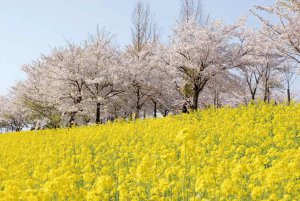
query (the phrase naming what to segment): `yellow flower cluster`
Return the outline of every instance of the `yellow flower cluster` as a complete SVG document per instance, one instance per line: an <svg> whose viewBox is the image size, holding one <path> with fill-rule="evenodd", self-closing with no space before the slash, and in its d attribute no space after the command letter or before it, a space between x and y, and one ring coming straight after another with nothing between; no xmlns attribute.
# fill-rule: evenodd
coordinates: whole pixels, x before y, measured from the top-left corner
<svg viewBox="0 0 300 201"><path fill-rule="evenodd" d="M80 128L14 133L0 136L0 200L95 200L107 201L112 200L216 200L300 200L300 105L268 105L259 103L253 105L234 108L209 109L191 114L185 114L158 119L137 120L131 123L120 121L103 125Z"/></svg>

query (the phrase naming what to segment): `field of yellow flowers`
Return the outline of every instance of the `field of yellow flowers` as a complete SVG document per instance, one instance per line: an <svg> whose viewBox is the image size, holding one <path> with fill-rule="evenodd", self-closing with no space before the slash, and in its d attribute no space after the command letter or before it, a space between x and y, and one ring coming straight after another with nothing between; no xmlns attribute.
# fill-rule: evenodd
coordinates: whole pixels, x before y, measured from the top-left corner
<svg viewBox="0 0 300 201"><path fill-rule="evenodd" d="M131 123L123 121L103 125L80 128L15 133L0 135L0 200L70 200L97 200L101 201L110 200L286 200L300 200L300 105L267 105L261 103L252 105L235 108L208 109L191 114L185 114L158 119L139 120Z"/></svg>

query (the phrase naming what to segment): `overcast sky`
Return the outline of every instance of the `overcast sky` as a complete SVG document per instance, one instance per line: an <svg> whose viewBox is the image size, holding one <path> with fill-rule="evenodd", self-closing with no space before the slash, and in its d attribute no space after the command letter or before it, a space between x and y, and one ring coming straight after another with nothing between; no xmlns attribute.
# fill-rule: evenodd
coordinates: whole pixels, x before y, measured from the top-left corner
<svg viewBox="0 0 300 201"><path fill-rule="evenodd" d="M118 43L122 46L130 42L131 13L137 0L21 0L1 0L0 7L0 95L6 94L9 87L13 85L16 81L25 78L20 68L24 64L29 63L43 53L47 53L52 47L64 45L66 39L79 42L87 37L89 33L94 33L96 29L97 25L108 28L111 32L117 35ZM272 0L203 0L203 6L204 12L214 18L221 18L230 23L243 15L249 15L249 9L256 4L272 4ZM149 0L151 10L155 13L155 17L160 26L162 38L166 41L171 33L172 26L179 14L180 0ZM257 20L253 17L249 17L249 24L254 25L258 24Z"/></svg>

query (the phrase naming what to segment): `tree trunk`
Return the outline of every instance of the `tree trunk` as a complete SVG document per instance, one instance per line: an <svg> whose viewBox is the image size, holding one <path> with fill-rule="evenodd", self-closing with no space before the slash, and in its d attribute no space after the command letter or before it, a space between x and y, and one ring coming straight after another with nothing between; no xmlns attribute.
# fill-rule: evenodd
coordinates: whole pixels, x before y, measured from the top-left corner
<svg viewBox="0 0 300 201"><path fill-rule="evenodd" d="M256 93L257 89L256 87L255 89L251 90L251 97L254 102L256 98Z"/></svg>
<svg viewBox="0 0 300 201"><path fill-rule="evenodd" d="M266 79L265 84L264 89L265 87L264 92L264 100L265 102L269 102L269 91L268 82Z"/></svg>
<svg viewBox="0 0 300 201"><path fill-rule="evenodd" d="M291 103L291 97L290 88L287 89L288 105L289 104Z"/></svg>
<svg viewBox="0 0 300 201"><path fill-rule="evenodd" d="M69 127L73 127L71 126L74 125L75 120L76 112L72 112L70 118L69 123Z"/></svg>
<svg viewBox="0 0 300 201"><path fill-rule="evenodd" d="M163 115L163 117L166 117L168 115L169 111L170 110L164 110Z"/></svg>
<svg viewBox="0 0 300 201"><path fill-rule="evenodd" d="M136 105L136 114L135 118L139 118L140 116L140 112L141 108L140 103L140 87L139 86L137 87L136 96L137 100Z"/></svg>
<svg viewBox="0 0 300 201"><path fill-rule="evenodd" d="M270 94L270 88L268 86L267 91L267 101L269 104L271 99Z"/></svg>
<svg viewBox="0 0 300 201"><path fill-rule="evenodd" d="M219 106L219 94L217 90L215 90L214 95L214 105L217 109Z"/></svg>
<svg viewBox="0 0 300 201"><path fill-rule="evenodd" d="M137 105L136 110L135 118L138 119L140 116L140 111L141 109L139 105Z"/></svg>
<svg viewBox="0 0 300 201"><path fill-rule="evenodd" d="M196 89L194 89L193 101L191 107L192 110L197 110L198 108L198 101L200 93L200 92L197 87Z"/></svg>
<svg viewBox="0 0 300 201"><path fill-rule="evenodd" d="M255 98L255 93L253 92L252 91L251 96L251 97L254 102Z"/></svg>
<svg viewBox="0 0 300 201"><path fill-rule="evenodd" d="M157 118L157 105L156 101L153 101L154 105L154 118Z"/></svg>
<svg viewBox="0 0 300 201"><path fill-rule="evenodd" d="M96 122L94 123L98 124L102 122L100 122L101 108L101 104L98 102L97 101L96 108Z"/></svg>

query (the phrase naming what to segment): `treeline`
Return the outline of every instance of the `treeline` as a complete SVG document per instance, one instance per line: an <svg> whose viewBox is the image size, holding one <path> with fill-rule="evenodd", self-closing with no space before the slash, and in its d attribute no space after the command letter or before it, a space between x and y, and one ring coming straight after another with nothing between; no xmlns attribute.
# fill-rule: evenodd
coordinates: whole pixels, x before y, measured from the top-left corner
<svg viewBox="0 0 300 201"><path fill-rule="evenodd" d="M200 1L190 0L182 0L182 4L180 16L176 22L168 43L161 42L157 24L147 4L138 2L132 16L132 42L123 48L119 48L115 41L116 37L105 29L97 29L96 33L80 43L69 42L63 47L54 48L50 54L44 55L31 63L23 66L22 70L26 73L26 79L19 82L12 87L8 96L0 98L0 127L13 131L20 131L27 125L31 125L35 129L99 123L118 118L143 118L149 116L157 117L188 110L195 110L201 107L246 104L259 99L269 102L273 100L280 102L285 101L289 103L295 94L291 90L291 86L296 77L300 60L300 1L282 0L269 7L256 6L250 11L261 23L260 28L247 27L245 24L247 20L242 18L231 24L209 18L202 14ZM266 12L277 18L277 23L273 23L261 16Z"/></svg>

